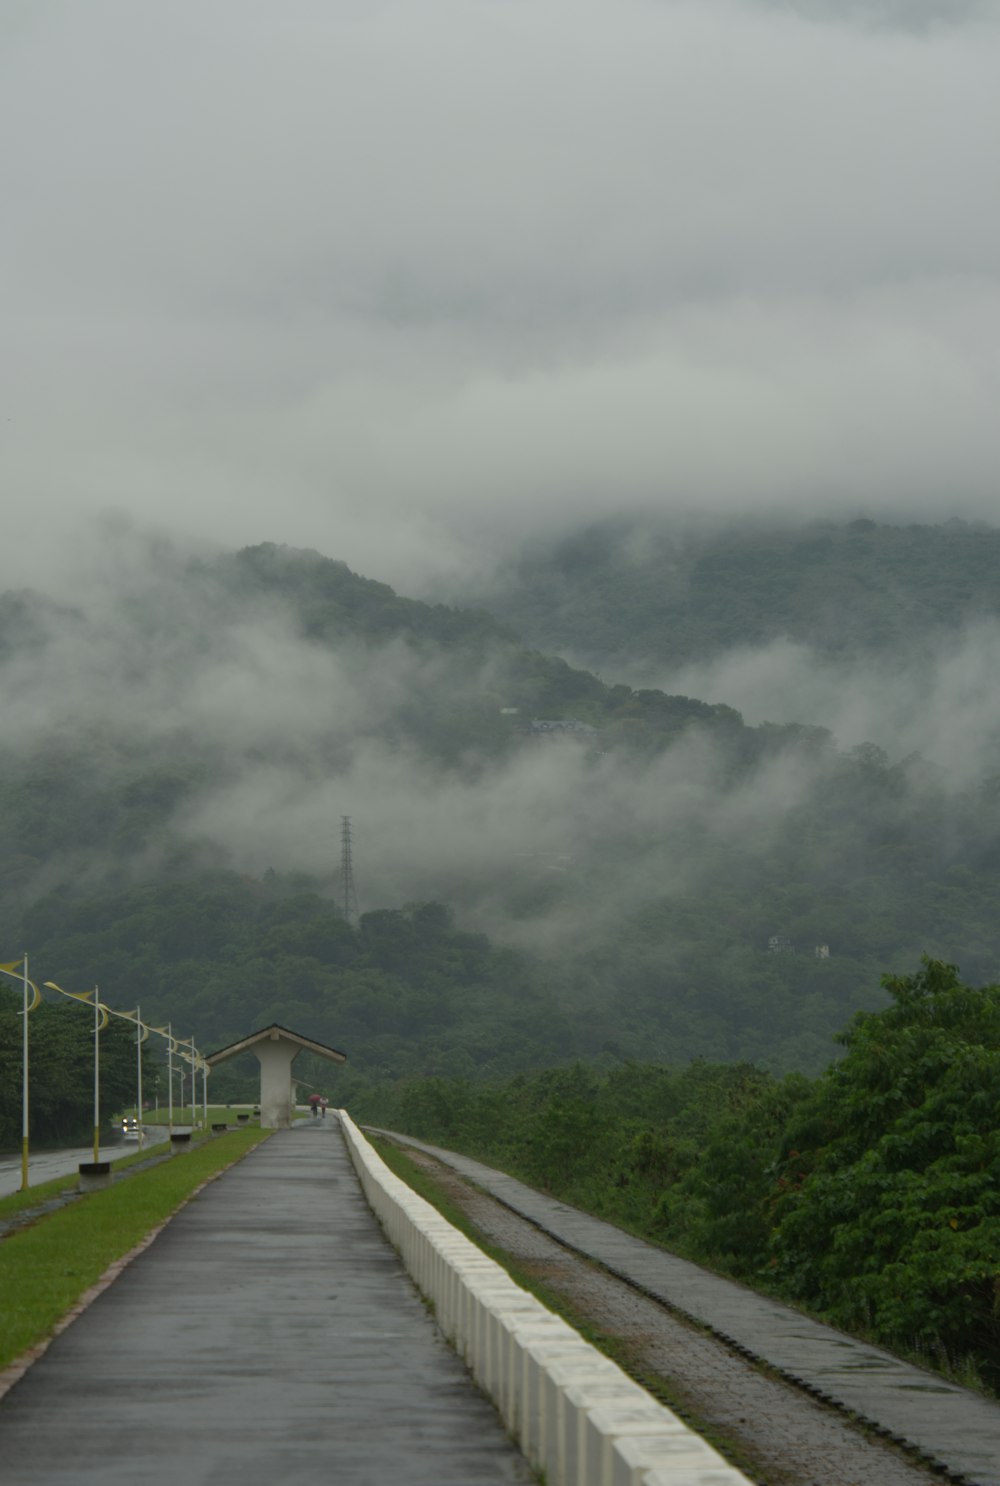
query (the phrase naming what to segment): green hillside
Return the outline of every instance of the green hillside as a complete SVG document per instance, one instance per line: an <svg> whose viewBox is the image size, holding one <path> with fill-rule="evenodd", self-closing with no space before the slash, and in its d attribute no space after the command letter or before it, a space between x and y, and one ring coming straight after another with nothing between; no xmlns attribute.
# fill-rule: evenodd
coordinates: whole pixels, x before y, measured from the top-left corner
<svg viewBox="0 0 1000 1486"><path fill-rule="evenodd" d="M430 904L370 911L356 927L329 901L303 884L270 876L259 882L224 870L194 874L96 898L74 900L59 892L39 901L24 915L22 931L36 948L32 963L45 964L45 979L100 985L102 998L115 1005L140 1002L144 1021L171 1021L178 1036L194 1034L203 1052L224 1046L275 1020L348 1052L351 1072L373 1079L410 1075L493 1076L561 1059L569 1049L584 1056L594 1053L593 1035L574 1033L534 968L519 955L492 946L485 936L459 931L446 907ZM230 1081L225 1068L212 1077L216 1092ZM317 1065L315 1076L330 1080L330 1068Z"/></svg>
<svg viewBox="0 0 1000 1486"><path fill-rule="evenodd" d="M0 807L6 850L0 862L0 911L10 958L27 948L48 979L100 987L112 1004L136 1004L218 1045L274 1019L347 1049L358 1077L393 1078L416 1071L479 1075L581 1056L611 1064L624 1057L750 1059L777 1071L823 1067L835 1032L854 1010L882 1005L881 973L910 971L922 951L957 964L972 982L994 981L1000 964L998 815L1000 794L992 775L951 779L948 768L867 745L846 749L810 722L749 727L732 706L611 683L521 642L486 614L410 601L318 554L266 545L210 561L157 552L156 563L73 608L27 593L0 597L0 676L8 701L0 720ZM356 819L365 886L360 923L343 921L338 846L341 813ZM836 536L838 550L883 539L867 527Z"/></svg>
<svg viewBox="0 0 1000 1486"><path fill-rule="evenodd" d="M525 553L479 601L540 648L582 656L604 670L650 658L672 666L704 661L733 646L757 646L784 637L810 646L822 655L843 659L875 654L914 654L971 622L1000 616L1000 531L954 520L941 525L886 525L871 521L731 524L717 531L682 530L666 522L621 519L592 527L548 547Z"/></svg>

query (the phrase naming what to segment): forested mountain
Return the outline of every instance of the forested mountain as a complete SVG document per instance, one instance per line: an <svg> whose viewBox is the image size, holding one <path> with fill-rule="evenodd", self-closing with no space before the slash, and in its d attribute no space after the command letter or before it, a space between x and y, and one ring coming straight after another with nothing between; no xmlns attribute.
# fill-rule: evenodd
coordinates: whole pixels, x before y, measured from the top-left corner
<svg viewBox="0 0 1000 1486"><path fill-rule="evenodd" d="M958 964L972 983L995 979L1000 967L998 810L1000 767L984 744L955 771L906 747L844 746L809 718L750 726L724 698L702 699L616 683L521 644L511 627L484 614L408 600L320 555L267 545L208 560L153 545L116 563L108 580L74 603L27 592L0 597L0 798L6 851L0 865L0 908L9 958L27 948L45 978L100 987L107 1000L183 1021L205 1046L279 1019L346 1050L368 1077L419 1071L484 1074L566 1057L747 1058L774 1069L823 1067L833 1034L854 1009L881 1005L880 974L911 970L922 951ZM341 913L340 816L352 817L362 920L348 924ZM882 539L867 527L831 536L837 549Z"/></svg>
<svg viewBox="0 0 1000 1486"><path fill-rule="evenodd" d="M485 936L459 931L445 906L432 904L369 911L356 926L302 880L281 879L272 872L259 881L218 869L157 881L116 894L73 901L61 892L38 901L22 920L25 935L44 950L45 965L57 982L100 983L103 997L119 997L130 986L145 1018L157 1023L170 1019L180 1036L193 1030L206 1053L244 1037L249 1029L275 1021L350 1052L349 1087L356 1071L367 1080L414 1076L497 1076L559 1060L572 1052L589 1058L600 1051L598 1028L574 1029L544 982L538 967L516 952L493 947ZM212 1075L217 1098L231 1086L228 1067ZM330 1080L329 1065L313 1063L315 1078Z"/></svg>
<svg viewBox="0 0 1000 1486"><path fill-rule="evenodd" d="M863 517L844 523L817 521L799 524L756 521L703 529L668 522L622 518L593 526L544 548L534 548L501 574L492 590L478 593L478 601L541 649L575 655L607 672L651 659L671 667L705 661L734 646L761 646L782 638L807 645L823 656L844 659L886 654L920 656L942 638L984 619L1000 620L1000 531L955 520L936 525L887 525Z"/></svg>

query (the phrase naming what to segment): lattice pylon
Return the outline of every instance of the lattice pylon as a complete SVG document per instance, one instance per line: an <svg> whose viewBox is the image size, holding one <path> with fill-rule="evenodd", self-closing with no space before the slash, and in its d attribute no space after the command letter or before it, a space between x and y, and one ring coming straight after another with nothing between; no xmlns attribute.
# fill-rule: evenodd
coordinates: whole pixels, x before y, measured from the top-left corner
<svg viewBox="0 0 1000 1486"><path fill-rule="evenodd" d="M349 816L342 816L342 849L341 853L342 897L341 907L345 918L349 923L356 923L359 916L358 901L352 861L352 844L351 821Z"/></svg>

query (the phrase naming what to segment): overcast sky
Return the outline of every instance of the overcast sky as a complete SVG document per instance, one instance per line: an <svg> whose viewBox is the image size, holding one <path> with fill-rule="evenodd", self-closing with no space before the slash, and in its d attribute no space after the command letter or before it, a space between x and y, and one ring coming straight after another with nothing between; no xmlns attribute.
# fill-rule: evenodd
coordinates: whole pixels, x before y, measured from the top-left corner
<svg viewBox="0 0 1000 1486"><path fill-rule="evenodd" d="M109 511L229 548L264 539L317 548L410 593L453 568L484 565L518 542L615 509L839 512L880 516L996 516L1000 437L1000 5L989 0L291 0L0 0L0 366L6 582L72 583L67 564L94 518Z"/></svg>

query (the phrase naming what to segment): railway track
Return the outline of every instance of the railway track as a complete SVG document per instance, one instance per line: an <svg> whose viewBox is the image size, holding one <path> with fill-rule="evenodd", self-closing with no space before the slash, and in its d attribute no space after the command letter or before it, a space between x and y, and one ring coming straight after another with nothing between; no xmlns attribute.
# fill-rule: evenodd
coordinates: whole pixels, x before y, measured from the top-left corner
<svg viewBox="0 0 1000 1486"><path fill-rule="evenodd" d="M641 1241L468 1158L389 1132L383 1133L403 1148L491 1246L507 1254L524 1273L538 1281L570 1316L610 1347L619 1362L763 1486L923 1486L946 1478L970 1486L1000 1486L1000 1406L973 1393Z"/></svg>

